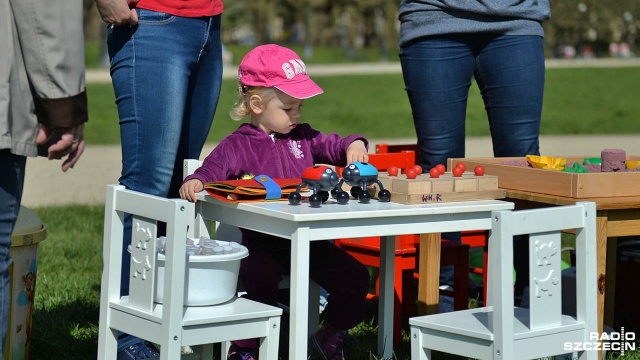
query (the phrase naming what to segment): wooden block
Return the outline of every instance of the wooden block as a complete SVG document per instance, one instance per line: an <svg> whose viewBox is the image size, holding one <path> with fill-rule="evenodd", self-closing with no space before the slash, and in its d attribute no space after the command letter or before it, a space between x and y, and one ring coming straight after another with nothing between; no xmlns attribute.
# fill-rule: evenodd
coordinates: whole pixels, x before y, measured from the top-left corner
<svg viewBox="0 0 640 360"><path fill-rule="evenodd" d="M446 202L453 202L477 200L481 200L500 199L506 197L506 191L501 189L496 190L482 191L455 192L443 193L417 194L412 194L396 193L392 192L391 197L391 201L396 203L409 204L439 203Z"/></svg>
<svg viewBox="0 0 640 360"><path fill-rule="evenodd" d="M454 192L458 192L477 191L477 180L475 175L464 174L460 177L453 177L454 185Z"/></svg>
<svg viewBox="0 0 640 360"><path fill-rule="evenodd" d="M390 188L390 191L395 192L408 194L417 193L429 193L433 192L432 185L432 181L437 179L430 179L428 175L422 174L415 179L408 179L403 175L396 178L392 179Z"/></svg>
<svg viewBox="0 0 640 360"><path fill-rule="evenodd" d="M392 176L387 175L389 174L385 172L383 173L379 173L378 175L378 179L382 184L384 188L390 191L392 190L392 181L390 180L397 178L397 176L392 177Z"/></svg>
<svg viewBox="0 0 640 360"><path fill-rule="evenodd" d="M477 191L489 190L493 190L498 189L498 177L493 175L481 175L483 176L478 176L476 177L478 185Z"/></svg>
<svg viewBox="0 0 640 360"><path fill-rule="evenodd" d="M432 189L431 193L447 193L454 192L454 182L453 177L440 176L442 177L435 179L431 179L432 181Z"/></svg>

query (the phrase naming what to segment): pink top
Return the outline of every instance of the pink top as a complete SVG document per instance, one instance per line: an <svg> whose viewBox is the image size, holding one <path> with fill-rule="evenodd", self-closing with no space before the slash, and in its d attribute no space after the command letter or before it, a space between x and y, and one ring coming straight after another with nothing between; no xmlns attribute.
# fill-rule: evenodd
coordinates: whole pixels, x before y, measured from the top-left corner
<svg viewBox="0 0 640 360"><path fill-rule="evenodd" d="M194 17L213 16L221 14L224 9L223 4L221 0L140 0L136 5L136 7L170 14L185 17Z"/></svg>

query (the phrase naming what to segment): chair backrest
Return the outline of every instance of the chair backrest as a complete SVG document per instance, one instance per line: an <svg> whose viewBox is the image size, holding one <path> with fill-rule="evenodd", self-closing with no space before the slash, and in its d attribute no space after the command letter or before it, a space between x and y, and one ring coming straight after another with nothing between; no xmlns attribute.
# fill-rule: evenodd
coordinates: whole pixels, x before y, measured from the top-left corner
<svg viewBox="0 0 640 360"><path fill-rule="evenodd" d="M395 153L405 151L413 151L415 154L415 160L414 164L421 164L420 153L419 148L417 144L392 144L394 145L388 144L383 143L381 144L375 144L375 154L390 153Z"/></svg>
<svg viewBox="0 0 640 360"><path fill-rule="evenodd" d="M514 305L512 292L503 289L511 289L513 285L513 236L529 234L529 264L530 278L528 326L531 331L561 326L562 306L561 261L561 233L566 230L575 231L576 241L576 299L577 321L585 323L588 331L597 331L596 246L596 211L595 204L591 202L581 202L576 205L517 211L494 211L491 235L489 242L489 301L493 307L493 325L494 333L514 334Z"/></svg>
<svg viewBox="0 0 640 360"><path fill-rule="evenodd" d="M215 231L215 234L211 234L213 237L227 241L241 242L241 233L239 228L234 226L229 225L216 222L215 224L215 228L210 230ZM195 159L185 159L183 163L183 179L192 174L202 165L203 161Z"/></svg>
<svg viewBox="0 0 640 360"><path fill-rule="evenodd" d="M165 276L163 287L163 319L181 318L184 299L184 274L186 263L186 240L189 224L195 213L194 204L180 199L167 199L128 190L118 185L109 185L107 189L105 211L105 225L103 254L106 268L103 274L103 279L107 284L108 301L116 301L120 296L120 277L122 262L122 243L113 239L122 239L124 230L124 213L132 214L132 240L129 249L132 261L130 273L130 289L128 305L151 315L154 309L155 284L157 280L156 254L157 222L166 222L166 237L165 258L166 268L174 269Z"/></svg>
<svg viewBox="0 0 640 360"><path fill-rule="evenodd" d="M197 159L185 159L183 162L183 179L192 174L201 166L203 162Z"/></svg>
<svg viewBox="0 0 640 360"><path fill-rule="evenodd" d="M369 154L369 158L368 163L372 164L379 171L386 171L389 167L394 166L398 167L400 169L405 169L413 166L416 164L415 159L415 151L400 151L402 152L391 153ZM340 176L342 176L343 167L335 167L336 173Z"/></svg>

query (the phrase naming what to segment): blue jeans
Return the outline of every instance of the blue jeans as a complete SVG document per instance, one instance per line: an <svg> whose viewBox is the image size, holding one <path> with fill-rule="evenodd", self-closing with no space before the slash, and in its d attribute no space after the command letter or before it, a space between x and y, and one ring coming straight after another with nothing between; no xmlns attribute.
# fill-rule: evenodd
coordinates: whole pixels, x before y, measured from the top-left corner
<svg viewBox="0 0 640 360"><path fill-rule="evenodd" d="M3 358L5 344L8 332L9 323L10 295L10 280L9 267L11 263L10 253L11 243L11 237L19 212L25 174L26 157L12 154L8 149L0 150L0 189L0 342L0 360Z"/></svg>
<svg viewBox="0 0 640 360"><path fill-rule="evenodd" d="M183 159L199 157L212 124L219 96L222 79L222 53L220 35L220 16L195 18L185 18L138 8L139 24L134 26L127 25L110 27L108 33L108 46L111 63L111 73L119 117L122 153L122 171L119 182L129 189L163 197L178 197L178 190L182 182ZM130 257L126 249L131 239L131 218L127 215L123 243L122 295L128 294L128 282L130 266Z"/></svg>
<svg viewBox="0 0 640 360"><path fill-rule="evenodd" d="M543 96L545 68L542 38L537 36L503 36L487 34L460 34L444 36L427 37L403 47L400 56L405 85L412 110L422 165L426 172L439 163L446 164L448 158L465 158L465 122L469 89L474 76L480 88L488 118L493 144L494 157L517 157L532 154L539 155L539 138Z"/></svg>
<svg viewBox="0 0 640 360"><path fill-rule="evenodd" d="M420 153L421 165L426 172L438 164L446 164L448 158L465 158L465 124L469 89L474 76L482 95L489 123L495 157L522 157L529 154L539 155L539 141L545 74L544 54L542 38L538 36L508 36L492 34L457 34L442 36L426 37L401 48L400 56L405 85L412 110ZM527 257L519 258L527 255L526 241L515 241L516 253L516 293L521 292L528 279ZM453 267L442 267L440 283L452 285ZM455 234L442 234L446 238L458 242L461 236Z"/></svg>

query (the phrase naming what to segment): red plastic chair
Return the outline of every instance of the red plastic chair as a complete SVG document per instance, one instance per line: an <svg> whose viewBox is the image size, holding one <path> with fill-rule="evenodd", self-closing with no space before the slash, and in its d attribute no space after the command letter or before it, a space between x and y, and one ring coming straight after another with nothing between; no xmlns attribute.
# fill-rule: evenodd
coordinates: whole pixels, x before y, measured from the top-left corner
<svg viewBox="0 0 640 360"><path fill-rule="evenodd" d="M415 304L416 292L413 284L417 266L418 250L420 239L419 235L401 235L396 238L394 281L395 296L394 305L394 344L401 344L401 328L402 320L415 315ZM465 244L458 245L443 240L441 255L441 265L453 265L458 276L454 275L454 292L442 290L441 294L454 297L454 309L459 310L468 308L468 254L469 246ZM376 268L380 268L380 237L367 237L363 238L338 239L334 242L365 265ZM373 165L380 171L385 171L392 165L402 169L416 165L415 152L411 150L402 150L397 152L369 154L369 163ZM379 292L379 278L376 277L375 292L368 295L368 300L377 300ZM343 168L336 167L336 172L341 175Z"/></svg>
<svg viewBox="0 0 640 360"><path fill-rule="evenodd" d="M368 162L372 165L375 166L378 171L386 171L391 166L397 166L401 171L416 164L415 151L398 151L400 152L389 153L369 154L369 158ZM343 167L335 167L336 173L341 176L344 169Z"/></svg>
<svg viewBox="0 0 640 360"><path fill-rule="evenodd" d="M463 244L467 244L471 247L483 247L483 268L473 267L469 267L469 272L483 276L483 304L486 304L487 284L487 273L488 257L487 238L488 240L488 231L482 230L478 230L476 231L465 231L461 233L461 240ZM375 144L375 150L376 154L394 153L412 151L415 153L415 158L416 164L420 164L420 152L417 144L383 144Z"/></svg>

